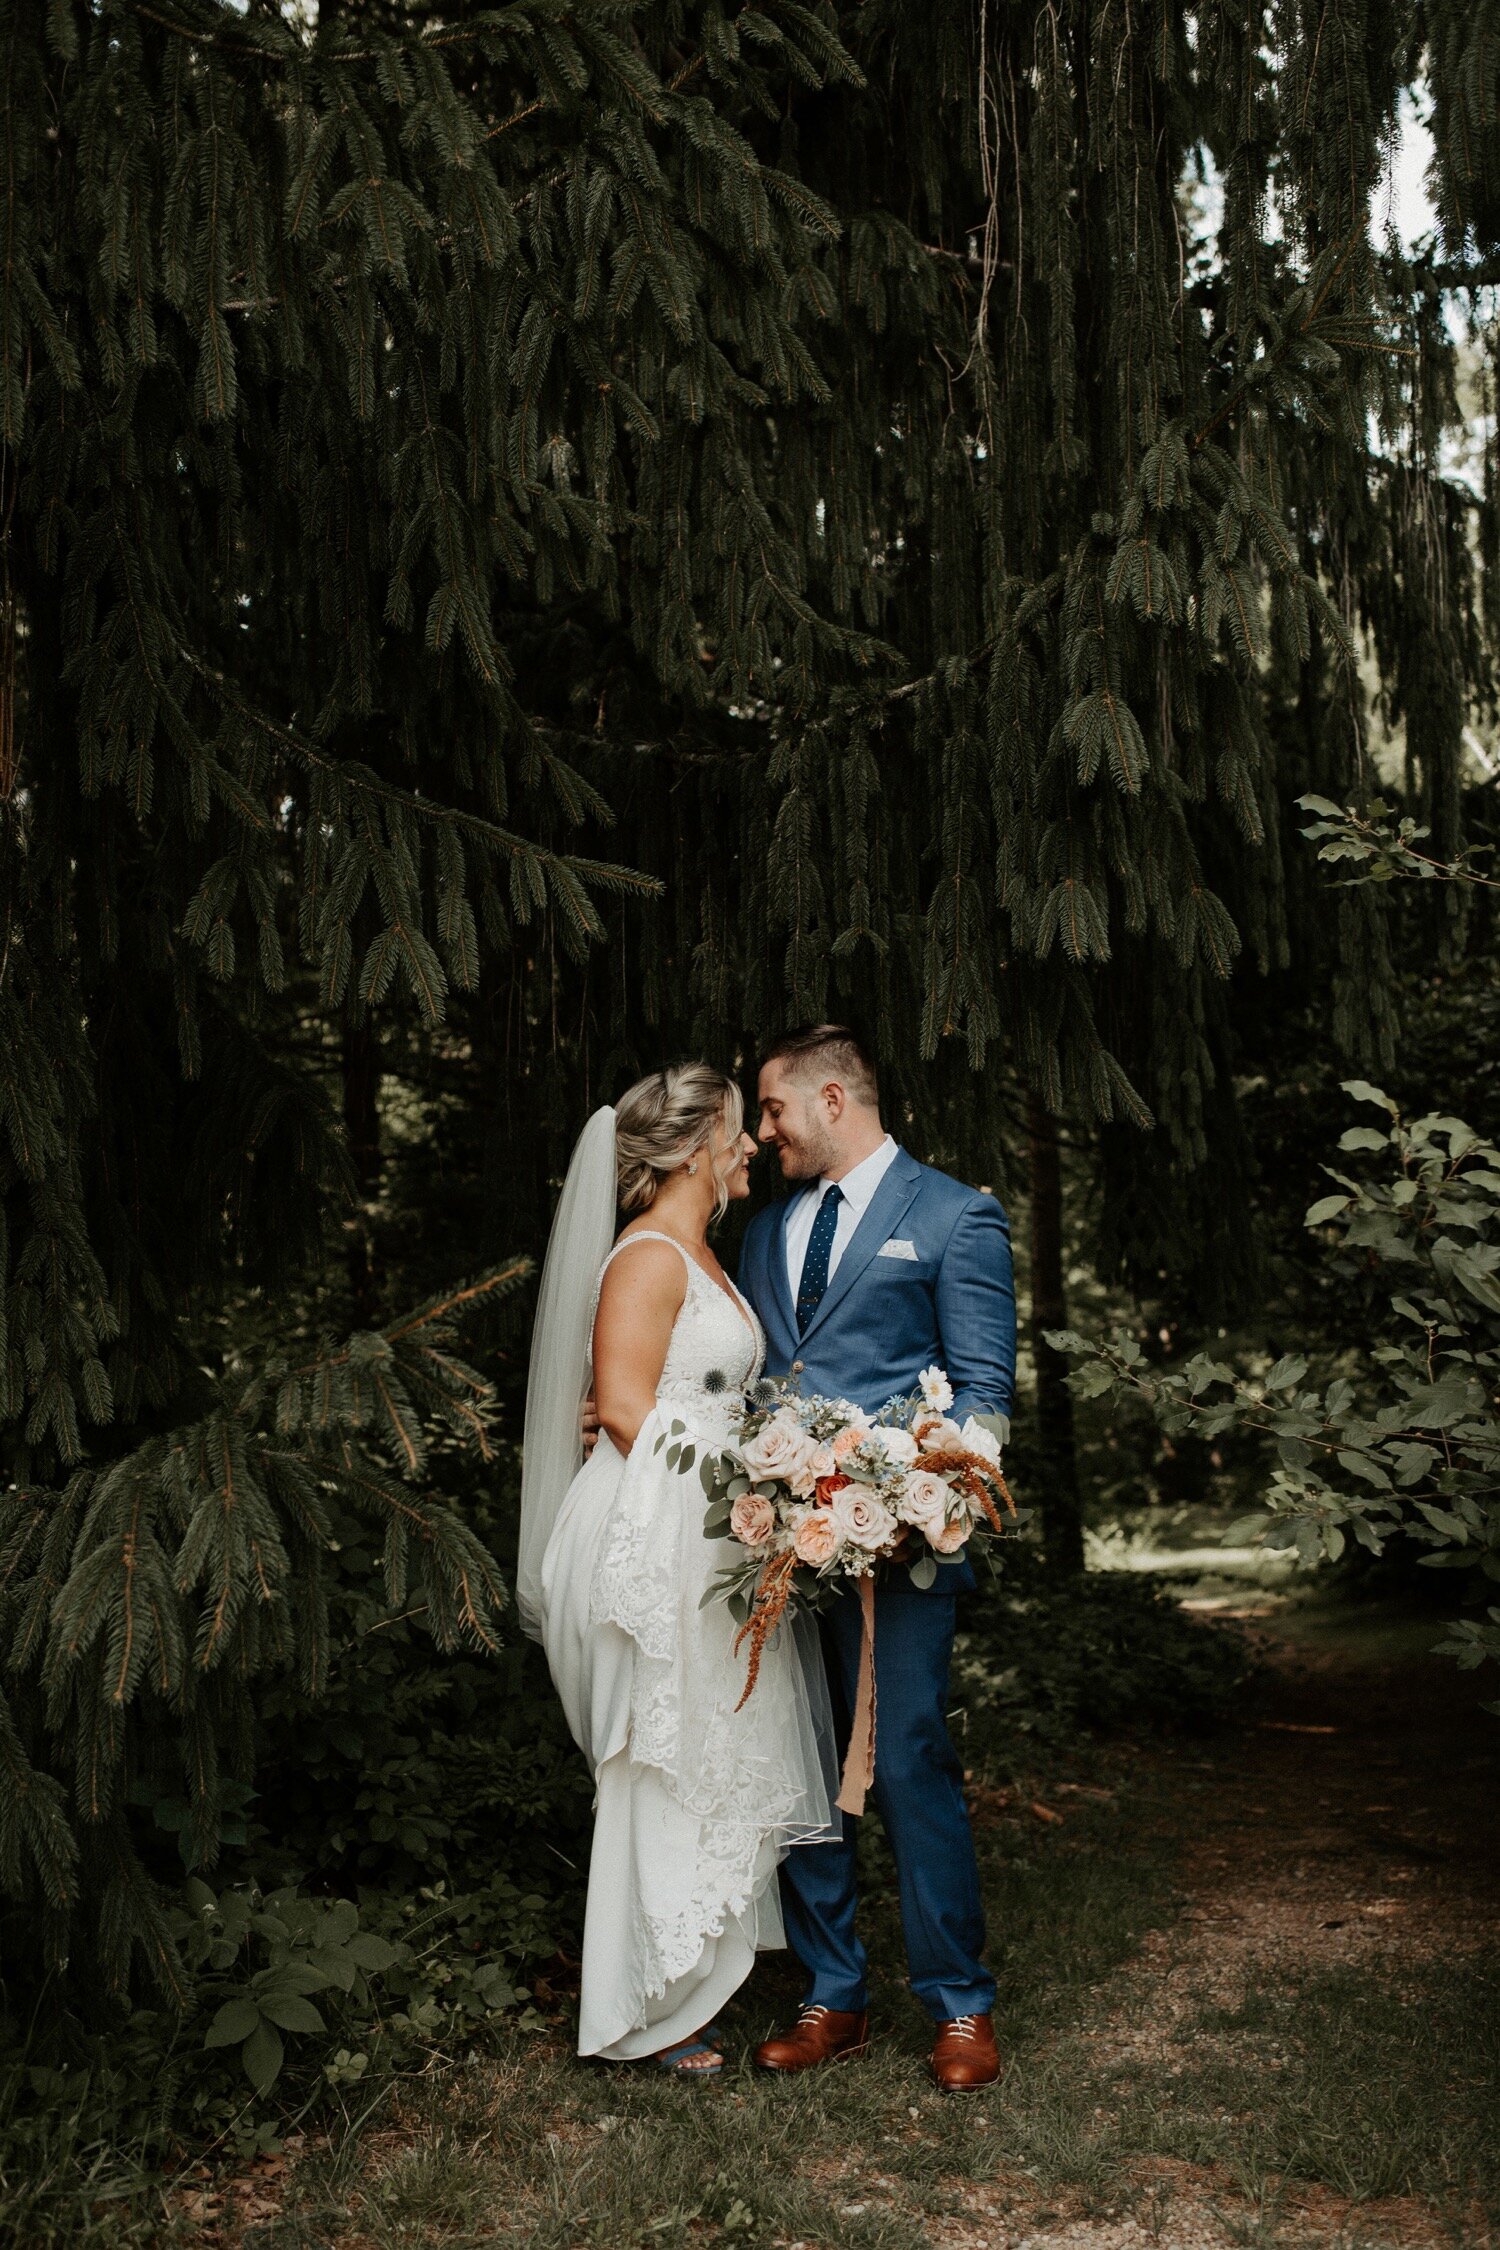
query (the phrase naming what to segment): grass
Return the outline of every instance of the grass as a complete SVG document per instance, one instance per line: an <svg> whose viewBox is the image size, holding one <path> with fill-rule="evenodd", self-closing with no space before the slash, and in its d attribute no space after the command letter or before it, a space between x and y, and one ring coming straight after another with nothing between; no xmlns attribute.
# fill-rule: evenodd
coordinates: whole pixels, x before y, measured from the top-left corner
<svg viewBox="0 0 1500 2250"><path fill-rule="evenodd" d="M385 2154L373 2179L341 2146L299 2167L282 2217L247 2238L259 2250L325 2250L343 2236L380 2250L492 2240L499 2213L520 2220L508 2238L528 2250L574 2250L577 2245L836 2244L846 2250L920 2250L927 2216L954 2203L957 2184L992 2178L1003 2160L1009 2097L944 2100L925 2079L926 2020L898 1986L878 1989L872 2011L876 2048L866 2061L787 2084L762 2080L744 2059L766 2026L796 2003L796 1979L783 1967L763 1970L725 2022L736 2061L717 2086L691 2089L647 2071L581 2065L553 2046L518 2037L488 2059L398 2091ZM982 1853L1007 2044L1024 2058L1071 2018L1171 1908L1170 1857L1148 1832L1121 1850L1122 1812L1090 1802L1051 1832L1033 1819L983 1831ZM878 1903L867 1931L876 1960L901 1958L882 1847L871 1834L863 1890Z"/></svg>
<svg viewBox="0 0 1500 2250"><path fill-rule="evenodd" d="M171 2223L143 2147L115 2138L116 2109L85 2084L69 2099L30 2109L23 2122L10 2114L15 2090L0 2081L0 2250L61 2250L61 2246L82 2246L82 2250L129 2250L162 2242Z"/></svg>
<svg viewBox="0 0 1500 2250"><path fill-rule="evenodd" d="M15 2106L0 2079L0 2250L133 2250L180 2242L229 2250L603 2250L927 2250L949 2219L999 2240L1045 2232L1054 2219L1133 2219L1132 2242L1170 2241L1188 2204L1204 2237L1249 2250L1287 2250L1308 2240L1308 2196L1316 2197L1318 2250L1389 2250L1390 2229L1371 2199L1421 2197L1456 2250L1477 2250L1500 2220L1500 1962L1379 1957L1359 1970L1261 1975L1227 2007L1210 1957L1198 2001L1168 2017L1159 1977L1137 1960L1145 1934L1173 1922L1176 1853L1233 1770L1235 1743L1147 1758L1075 1739L1038 1780L1005 1712L975 1707L964 1742L981 1810L977 1828L1009 2072L1002 2088L962 2101L938 2097L923 2072L930 2027L904 1990L892 1868L874 1820L861 1846L866 1941L884 1972L873 1999L874 2050L864 2062L787 2084L759 2079L745 2058L765 2029L795 2006L799 1978L786 1956L770 1957L725 2018L733 2063L717 2086L683 2086L647 2069L580 2065L564 2030L476 2029L473 2050L433 2057L418 2074L347 2088L348 2112L267 2192L265 2171L228 2170L257 2199L214 2230L220 2183L187 2169L165 2196L146 2159L152 2089L125 2069L116 2084Z"/></svg>
<svg viewBox="0 0 1500 2250"><path fill-rule="evenodd" d="M1026 1812L981 1831L1010 2073L998 2092L962 2102L939 2098L922 2075L926 2021L890 1979L876 1992L874 2052L865 2063L786 2084L758 2079L743 2057L796 1991L787 1967L764 1967L727 2022L735 2061L718 2087L689 2088L648 2072L577 2064L559 2040L507 2031L484 2051L368 2093L342 2129L294 2168L281 2212L244 2229L243 2250L461 2250L500 2238L518 2250L641 2250L800 2244L812 2250L922 2250L945 2215L1045 2228L1049 2216L1132 2217L1149 2241L1170 2228L1187 2166L1208 2194L1224 2244L1266 2250L1299 2237L1287 2214L1300 2184L1321 2185L1350 2200L1417 2194L1448 2215L1455 2245L1478 2243L1476 2213L1500 2220L1500 1963L1439 1961L1262 1981L1234 2007L1202 2005L1137 2058L1127 2038L1134 2018L1150 2019L1153 1985L1129 1970L1142 1933L1172 1915L1171 1822L1192 1818L1185 1774L1168 1808L1146 1796L1069 1799L1065 1825L1048 1829ZM55 2108L0 2178L0 2243L26 2250L73 2244L108 2250L203 2239L189 2215L146 2200L130 2157L80 2133L78 2114ZM867 1873L876 1959L900 1959L892 1908L883 1902L884 1850L872 1835ZM1345 2222L1325 2239L1350 2250L1387 2239Z"/></svg>
<svg viewBox="0 0 1500 2250"><path fill-rule="evenodd" d="M759 2080L742 2056L796 1989L786 1971L764 1969L728 2021L734 2064L715 2088L686 2088L647 2072L580 2065L555 2043L513 2036L487 2056L398 2089L372 2133L348 2138L298 2167L282 2214L245 2235L246 2250L423 2250L504 2241L516 2250L686 2250L686 2245L801 2245L810 2250L922 2250L945 2215L1045 2228L1049 2216L1132 2217L1149 2241L1171 2225L1184 2166L1193 2167L1225 2243L1265 2250L1299 2236L1286 2214L1301 2185L1321 2186L1353 2202L1398 2194L1425 2197L1467 2247L1477 2212L1500 2220L1500 1965L1443 1961L1260 1982L1237 2008L1202 2006L1142 2062L1093 2036L1113 2009L1151 2009L1151 1983L1122 1972L1146 1929L1171 1917L1171 1864L1160 1804L1143 1798L1071 1805L1064 1828L1010 1821L984 1833L985 1872L1011 2069L1001 2090L966 2101L944 2100L924 2080L925 2020L889 1983L876 1995L874 2052L864 2063L786 2084ZM889 1907L879 1908L870 1930L877 1959L900 1959ZM1355 2215L1322 2238L1344 2250L1389 2239L1362 2229ZM881 1848L872 1841L869 1896L881 1879Z"/></svg>

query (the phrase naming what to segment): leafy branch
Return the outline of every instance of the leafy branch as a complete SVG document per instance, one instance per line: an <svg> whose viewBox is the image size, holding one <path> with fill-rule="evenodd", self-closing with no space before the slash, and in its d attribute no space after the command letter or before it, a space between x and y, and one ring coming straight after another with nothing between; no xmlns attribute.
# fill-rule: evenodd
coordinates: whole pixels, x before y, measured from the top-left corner
<svg viewBox="0 0 1500 2250"><path fill-rule="evenodd" d="M1397 815L1395 808L1376 797L1365 812L1310 793L1296 800L1299 809L1311 817L1301 833L1319 845L1318 858L1325 863L1347 865L1359 870L1341 877L1339 888L1406 878L1500 890L1500 878L1481 872L1476 862L1494 848L1489 845L1470 847L1448 862L1416 848L1431 831L1408 815Z"/></svg>
<svg viewBox="0 0 1500 2250"><path fill-rule="evenodd" d="M1226 1540L1253 1535L1273 1549L1294 1548L1305 1564L1340 1557L1349 1537L1375 1555L1398 1533L1426 1550L1424 1564L1472 1573L1477 1588L1500 1585L1500 1148L1458 1119L1434 1113L1408 1122L1380 1089L1357 1079L1344 1085L1351 1098L1384 1111L1384 1123L1353 1125L1340 1138L1341 1153L1380 1160L1375 1176L1326 1165L1335 1190L1314 1202L1305 1217L1352 1273L1387 1270L1400 1285L1390 1297L1384 1333L1322 1388L1305 1385L1307 1359L1288 1354L1259 1378L1199 1353L1179 1367L1153 1368L1136 1338L1118 1333L1105 1345L1057 1331L1047 1341L1077 1362L1070 1380L1079 1396L1142 1398L1169 1435L1191 1430L1208 1440L1237 1429L1267 1441L1275 1452L1261 1512L1230 1527ZM1461 1620L1443 1646L1467 1667L1500 1656L1500 1606L1483 1621Z"/></svg>

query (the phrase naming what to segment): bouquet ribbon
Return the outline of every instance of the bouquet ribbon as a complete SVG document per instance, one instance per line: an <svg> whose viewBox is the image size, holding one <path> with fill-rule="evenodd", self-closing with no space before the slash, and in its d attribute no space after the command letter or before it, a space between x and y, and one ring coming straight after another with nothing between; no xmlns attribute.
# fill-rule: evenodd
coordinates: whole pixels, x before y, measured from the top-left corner
<svg viewBox="0 0 1500 2250"><path fill-rule="evenodd" d="M835 1808L855 1816L863 1814L867 1792L873 1784L875 1765L876 1699L874 1657L875 1629L875 1589L872 1575L861 1576L857 1581L861 1610L861 1640L854 1715Z"/></svg>

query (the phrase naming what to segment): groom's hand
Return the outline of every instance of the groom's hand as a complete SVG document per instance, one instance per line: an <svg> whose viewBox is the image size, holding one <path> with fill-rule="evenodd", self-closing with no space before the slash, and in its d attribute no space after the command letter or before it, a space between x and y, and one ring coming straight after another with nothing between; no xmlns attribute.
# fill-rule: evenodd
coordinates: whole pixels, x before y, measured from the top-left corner
<svg viewBox="0 0 1500 2250"><path fill-rule="evenodd" d="M584 1401L581 1413L581 1433L584 1456L588 1458L596 1447L600 1426L595 1395L591 1389Z"/></svg>

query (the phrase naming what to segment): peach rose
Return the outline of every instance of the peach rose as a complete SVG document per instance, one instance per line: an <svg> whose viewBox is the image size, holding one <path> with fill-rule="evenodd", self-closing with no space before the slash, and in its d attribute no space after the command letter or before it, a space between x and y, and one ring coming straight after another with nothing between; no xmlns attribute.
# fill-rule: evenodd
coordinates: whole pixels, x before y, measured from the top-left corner
<svg viewBox="0 0 1500 2250"><path fill-rule="evenodd" d="M760 1547L767 1543L776 1529L776 1511L770 1500L753 1492L748 1492L739 1496L732 1505L730 1516L730 1529L733 1536L747 1547Z"/></svg>
<svg viewBox="0 0 1500 2250"><path fill-rule="evenodd" d="M831 1511L833 1524L842 1538L872 1552L884 1546L898 1531L896 1517L869 1488L851 1483L835 1495Z"/></svg>
<svg viewBox="0 0 1500 2250"><path fill-rule="evenodd" d="M840 1543L838 1532L830 1513L810 1508L796 1523L793 1533L793 1549L799 1561L813 1568L820 1568L833 1559Z"/></svg>
<svg viewBox="0 0 1500 2250"><path fill-rule="evenodd" d="M857 1425L850 1425L839 1432L834 1439L831 1448L835 1461L841 1463L864 1442L870 1434L868 1427Z"/></svg>
<svg viewBox="0 0 1500 2250"><path fill-rule="evenodd" d="M741 1449L741 1457L748 1472L756 1479L777 1479L790 1483L804 1468L817 1449L814 1442L789 1413L778 1412Z"/></svg>
<svg viewBox="0 0 1500 2250"><path fill-rule="evenodd" d="M831 1505L837 1492L847 1487L853 1481L841 1474L833 1474L817 1478L815 1486L815 1501L817 1506L826 1508Z"/></svg>
<svg viewBox="0 0 1500 2250"><path fill-rule="evenodd" d="M958 1552L965 1544L970 1534L970 1526L961 1519L944 1525L940 1531L929 1535L932 1546L940 1553L946 1555Z"/></svg>
<svg viewBox="0 0 1500 2250"><path fill-rule="evenodd" d="M937 1533L945 1526L952 1494L945 1481L933 1472L916 1469L904 1479L898 1507L899 1516L935 1542Z"/></svg>

